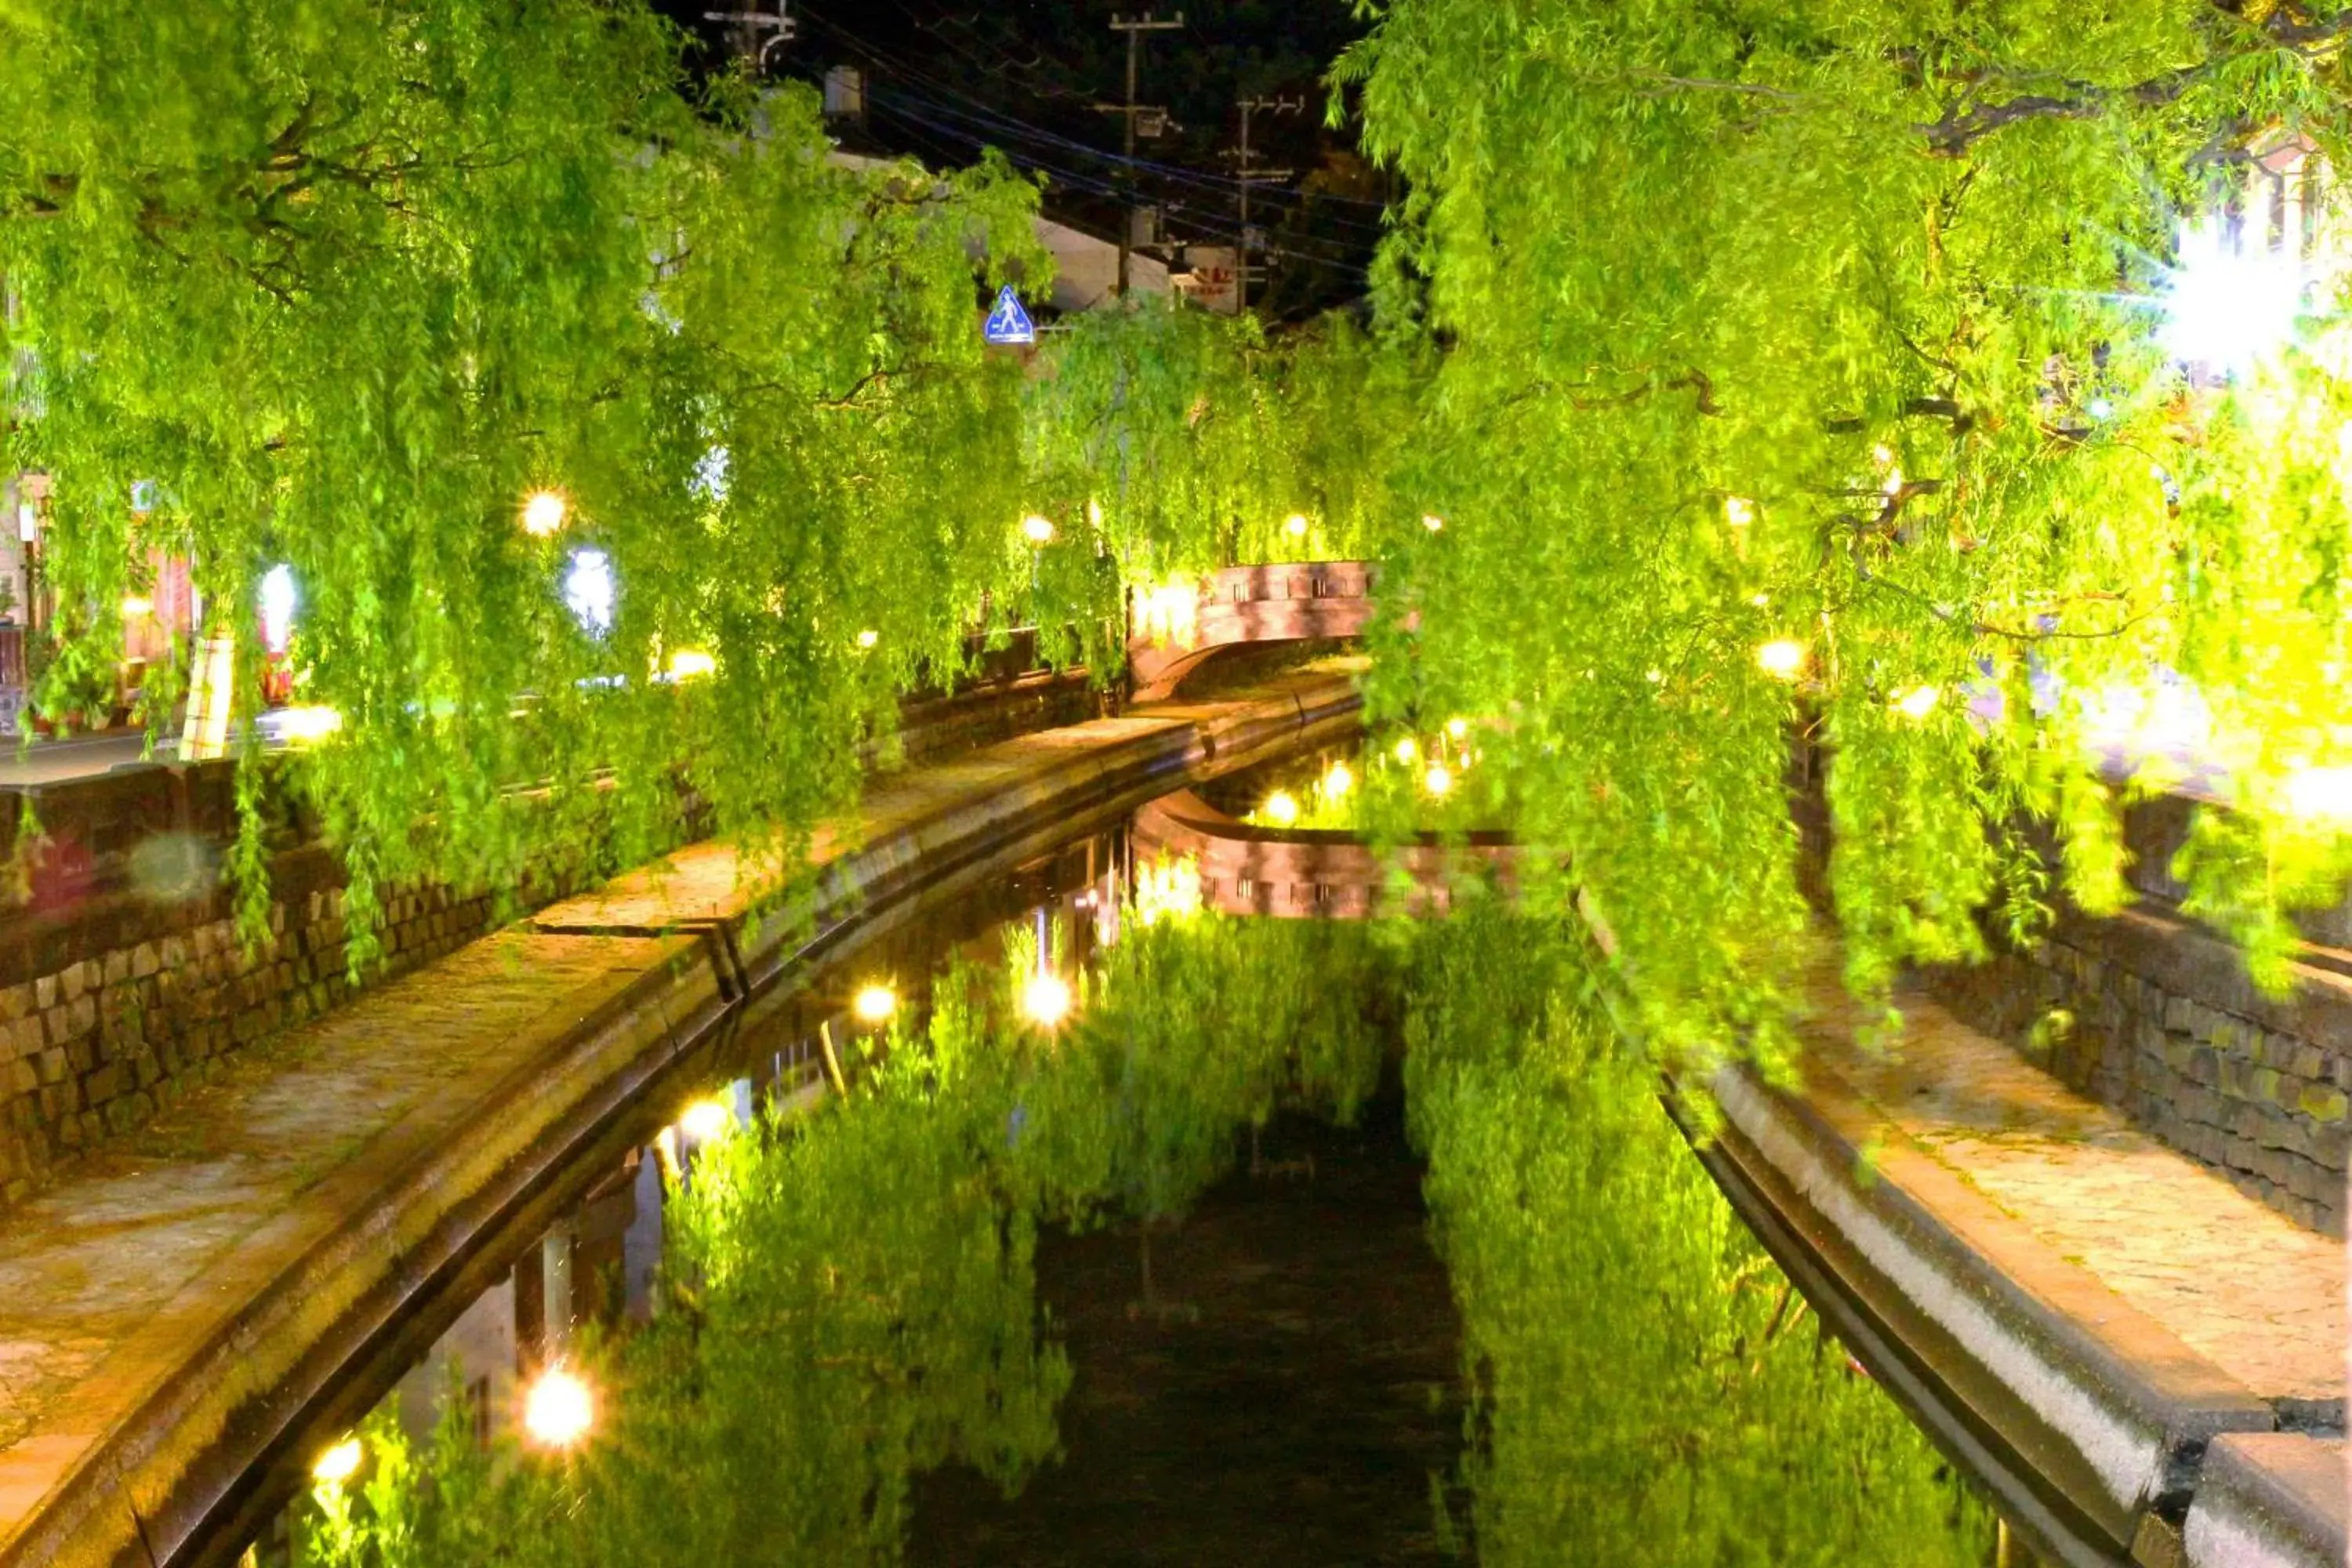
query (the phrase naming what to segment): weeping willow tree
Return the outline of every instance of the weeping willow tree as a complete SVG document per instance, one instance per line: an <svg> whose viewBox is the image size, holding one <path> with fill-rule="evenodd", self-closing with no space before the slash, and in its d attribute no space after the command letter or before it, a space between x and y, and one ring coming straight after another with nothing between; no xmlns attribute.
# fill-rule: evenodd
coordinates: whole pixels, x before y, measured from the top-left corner
<svg viewBox="0 0 2352 1568"><path fill-rule="evenodd" d="M47 563L64 635L39 698L56 710L93 677L110 680L122 639L118 607L158 552L192 559L210 631L237 638L239 719L257 706L257 584L281 563L296 585L299 698L341 725L302 770L351 865L361 914L383 880L441 869L499 884L596 816L624 858L657 846L691 798L729 826L804 825L854 779L853 742L919 674L953 675L983 602L1027 610L1019 472L991 458L1019 445L1020 367L987 357L974 323L977 288L1048 273L1033 235L1034 189L992 160L960 174L832 161L813 96L720 84L704 102L682 95L677 37L632 0L245 0L193 7L33 0L0 8L0 86L15 107L0 139L0 257L17 380L10 458L50 477ZM180 693L164 679L146 693L159 721Z"/></svg>
<svg viewBox="0 0 2352 1568"><path fill-rule="evenodd" d="M1805 923L1787 784L1792 725L1823 742L1835 845L1829 873L1853 984L1875 989L1900 962L1974 957L1985 905L2028 923L2046 894L2038 862L2012 826L2033 816L2060 824L2065 891L2092 910L2119 897L2118 794L2085 753L2162 679L2201 692L2234 812L2210 815L2190 856L2191 908L2232 929L2273 973L2292 908L2340 889L2352 741L2342 579L2352 521L2340 438L2352 399L2333 279L2311 295L2300 342L2256 363L2184 373L2183 318L2214 291L2188 271L2182 227L2238 202L2250 258L2326 222L2333 182L2305 148L2345 168L2347 9L2327 0L2154 0L2126 6L1895 0L1623 5L1612 0L1378 0L1337 78L1360 96L1366 145L1411 183L1379 276L1386 319L1443 352L1380 539L1397 617L1374 689L1381 715L1473 715L1495 778L1529 837L1562 850L1614 933L1657 1038L1679 1044L1769 1029ZM2242 315L2275 274L2248 259L2219 291Z"/></svg>

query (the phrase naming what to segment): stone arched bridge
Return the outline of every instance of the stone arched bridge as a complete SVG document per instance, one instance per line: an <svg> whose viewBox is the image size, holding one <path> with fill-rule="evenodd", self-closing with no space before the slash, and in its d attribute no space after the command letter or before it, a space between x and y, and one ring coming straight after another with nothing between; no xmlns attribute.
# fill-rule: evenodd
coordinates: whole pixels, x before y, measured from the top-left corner
<svg viewBox="0 0 2352 1568"><path fill-rule="evenodd" d="M1138 700L1150 700L1171 695L1183 679L1221 649L1234 645L1352 637L1364 633L1373 617L1377 568L1367 561L1339 561L1229 568L1133 597L1130 612L1129 664Z"/></svg>

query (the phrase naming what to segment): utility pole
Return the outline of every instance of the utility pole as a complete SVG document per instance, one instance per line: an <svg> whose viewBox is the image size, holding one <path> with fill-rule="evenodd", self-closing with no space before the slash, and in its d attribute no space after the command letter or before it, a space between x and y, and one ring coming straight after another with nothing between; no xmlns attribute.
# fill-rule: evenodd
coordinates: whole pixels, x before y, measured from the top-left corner
<svg viewBox="0 0 2352 1568"><path fill-rule="evenodd" d="M1236 252L1237 313L1247 313L1251 264L1250 196L1255 184L1286 183L1297 175L1291 169L1260 169L1253 166L1252 127L1255 112L1297 113L1306 108L1304 97L1293 100L1244 98L1240 100L1241 135L1236 173L1238 186L1239 226Z"/></svg>
<svg viewBox="0 0 2352 1568"><path fill-rule="evenodd" d="M1122 114L1125 122L1123 177L1128 188L1126 221L1119 236L1118 279L1118 294L1123 300L1129 291L1134 219L1134 161L1136 156L1139 116L1149 113L1164 124L1165 108L1145 110L1137 102L1139 46L1143 33L1180 29L1186 24L1181 10L1172 20L1157 20L1151 12L1131 19L1121 13L1109 23L1111 29L1127 35L1126 94L1123 105L1095 105L1098 110Z"/></svg>
<svg viewBox="0 0 2352 1568"><path fill-rule="evenodd" d="M738 11L703 13L704 20L734 23L739 48L755 76L764 72L771 51L795 38L798 21L789 16L790 0L776 0L776 11L772 15L757 8L759 0L748 0L752 8Z"/></svg>

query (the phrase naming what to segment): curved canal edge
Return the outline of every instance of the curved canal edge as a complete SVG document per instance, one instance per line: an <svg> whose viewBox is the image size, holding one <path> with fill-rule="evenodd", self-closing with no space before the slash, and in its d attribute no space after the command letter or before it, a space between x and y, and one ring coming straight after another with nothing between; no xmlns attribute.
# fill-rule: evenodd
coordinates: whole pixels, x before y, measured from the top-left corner
<svg viewBox="0 0 2352 1568"><path fill-rule="evenodd" d="M2343 1254L2339 1244L2305 1231L1915 996L1903 1001L1910 1026L1899 1053L1874 1054L1850 1045L1853 1017L1827 995L1818 999L1801 1087L1771 1088L1747 1068L1724 1068L1709 1085L1721 1124L1685 1129L1734 1206L1862 1362L1952 1457L1986 1484L2010 1522L2045 1561L2086 1568L2332 1568L2345 1562Z"/></svg>
<svg viewBox="0 0 2352 1568"><path fill-rule="evenodd" d="M810 957L930 886L1065 833L1077 818L1353 733L1361 701L1350 674L1302 675L1214 701L1174 703L1021 739L877 784L856 820L818 838L813 889L764 914L751 911L735 846L699 845L460 951L296 1031L201 1107L236 1106L236 1126L211 1131L177 1159L147 1140L55 1188L0 1227L0 1279L21 1331L47 1302L53 1338L42 1398L18 1407L0 1463L0 1564L185 1563L229 1533L224 1518L251 1504L249 1483L311 1419L342 1370L375 1358L405 1313L436 1293L563 1170L678 1064L783 1012Z"/></svg>

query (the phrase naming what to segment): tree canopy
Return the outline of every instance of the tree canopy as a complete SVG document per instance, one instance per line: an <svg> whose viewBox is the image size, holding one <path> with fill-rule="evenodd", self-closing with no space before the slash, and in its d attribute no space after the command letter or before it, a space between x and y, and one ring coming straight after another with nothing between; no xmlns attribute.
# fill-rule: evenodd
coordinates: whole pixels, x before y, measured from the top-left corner
<svg viewBox="0 0 2352 1568"><path fill-rule="evenodd" d="M1382 541L1401 624L1374 679L1381 716L1472 714L1487 728L1493 785L1531 838L1559 847L1604 914L1657 1029L1683 1041L1769 1019L1805 923L1787 785L1792 725L1825 742L1833 892L1854 983L1874 987L1899 961L1972 956L1987 903L2030 922L2044 889L2019 821L2038 815L2061 824L2067 891L2095 910L2118 897L2117 795L2088 754L2164 679L2200 692L2234 812L2210 815L2193 854L2191 908L2234 930L2272 970L2291 932L2281 911L2341 888L2343 808L2315 798L2352 756L2341 591L2351 521L2340 442L2348 401L2335 276L2316 280L2297 344L2257 363L2184 372L2180 316L2213 281L2186 275L2200 218L2236 214L2246 240L2221 288L2279 289L2264 253L2328 237L2347 121L2342 48L2352 14L2331 3L2162 0L2121 6L1903 0L1629 5L1614 0L1385 0L1336 78L1360 100L1365 142L1411 189L1380 271L1391 330L1441 347Z"/></svg>

